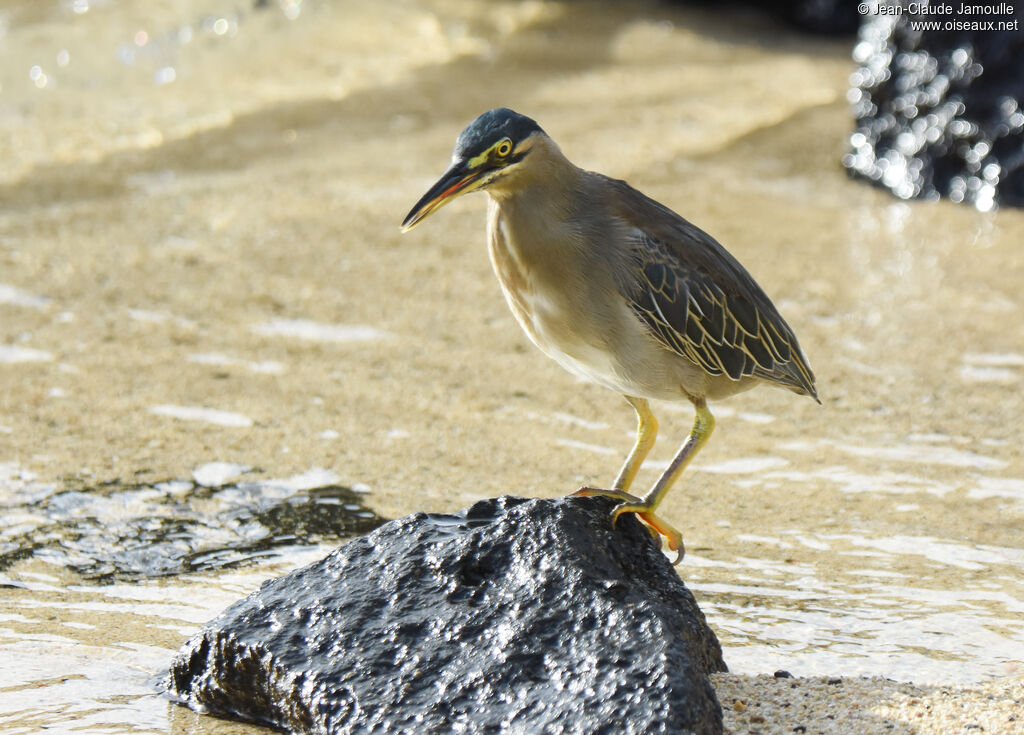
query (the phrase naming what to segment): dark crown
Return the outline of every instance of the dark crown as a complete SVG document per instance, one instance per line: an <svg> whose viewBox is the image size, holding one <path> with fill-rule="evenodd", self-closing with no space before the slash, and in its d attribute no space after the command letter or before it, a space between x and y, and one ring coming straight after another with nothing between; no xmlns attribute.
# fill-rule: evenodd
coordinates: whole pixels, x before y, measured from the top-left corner
<svg viewBox="0 0 1024 735"><path fill-rule="evenodd" d="M464 129L457 139L455 147L455 155L460 158L470 158L484 151L500 138L507 137L516 144L534 133L543 131L535 121L508 108L496 108L483 113Z"/></svg>

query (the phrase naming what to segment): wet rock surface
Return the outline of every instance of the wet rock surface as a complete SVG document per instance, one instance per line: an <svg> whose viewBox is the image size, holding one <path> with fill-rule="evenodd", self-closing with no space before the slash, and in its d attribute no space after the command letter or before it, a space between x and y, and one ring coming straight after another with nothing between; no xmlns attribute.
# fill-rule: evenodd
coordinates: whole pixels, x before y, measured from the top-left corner
<svg viewBox="0 0 1024 735"><path fill-rule="evenodd" d="M723 715L707 674L725 669L719 644L690 593L638 520L625 516L613 530L607 519L612 502L601 498L524 499L505 497L480 502L456 515L413 514L346 544L318 562L271 581L212 620L181 649L170 671L168 692L193 708L301 732L332 733L460 732L547 733L721 733Z"/></svg>
<svg viewBox="0 0 1024 735"><path fill-rule="evenodd" d="M281 547L312 544L365 533L385 522L363 505L361 492L333 483L326 473L314 472L278 480L224 482L198 474L193 480L173 480L148 484L110 483L67 490L50 483L22 482L17 500L0 501L0 571L20 560L32 557L65 567L94 582L148 578L233 567L261 558Z"/></svg>
<svg viewBox="0 0 1024 735"><path fill-rule="evenodd" d="M1016 24L1015 28L975 30L919 30L910 24L920 20L944 22L955 16L867 16L853 58L860 65L851 78L850 96L857 124L850 138L850 151L842 160L849 172L888 189L899 198L943 198L969 203L985 211L999 205L1024 206L1024 82L1021 65L1024 54L1023 11L1014 9L1007 13L954 17L957 21Z"/></svg>
<svg viewBox="0 0 1024 735"><path fill-rule="evenodd" d="M859 25L860 17L855 0L747 0L746 4L755 7L762 8L781 20L805 32L826 35L855 33ZM730 5L704 0L702 4L728 13L731 9Z"/></svg>
<svg viewBox="0 0 1024 735"><path fill-rule="evenodd" d="M855 0L798 0L794 2L787 2L783 0L762 0L761 4L775 14L804 31L823 34L853 34L859 25L860 17Z"/></svg>

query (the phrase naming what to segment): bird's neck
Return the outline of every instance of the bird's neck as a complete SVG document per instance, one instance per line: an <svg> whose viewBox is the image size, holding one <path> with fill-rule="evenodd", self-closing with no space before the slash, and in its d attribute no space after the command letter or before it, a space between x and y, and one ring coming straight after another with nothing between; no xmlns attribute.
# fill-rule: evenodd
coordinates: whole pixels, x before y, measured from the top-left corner
<svg viewBox="0 0 1024 735"><path fill-rule="evenodd" d="M563 155L558 145L544 135L534 143L523 166L496 181L493 185L487 188L487 192L500 208L506 206L518 208L529 207L538 215L547 214L552 210L568 211L580 188L580 182L583 172Z"/></svg>
<svg viewBox="0 0 1024 735"><path fill-rule="evenodd" d="M520 285L520 290L530 291L546 282L553 286L564 279L576 252L586 247L580 233L578 169L566 160L564 165L552 165L544 168L534 167L531 178L515 188L494 192L489 189L488 234L492 261L501 281Z"/></svg>

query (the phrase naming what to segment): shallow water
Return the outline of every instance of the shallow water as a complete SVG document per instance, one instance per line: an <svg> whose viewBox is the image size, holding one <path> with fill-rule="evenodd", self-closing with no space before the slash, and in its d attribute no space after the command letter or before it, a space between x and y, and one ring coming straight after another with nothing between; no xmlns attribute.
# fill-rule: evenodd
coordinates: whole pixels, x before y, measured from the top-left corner
<svg viewBox="0 0 1024 735"><path fill-rule="evenodd" d="M846 178L838 164L851 123L845 100L850 42L807 40L754 15L720 16L662 5L534 2L224 3L213 0L138 4L111 2L6 2L0 9L0 446L0 535L6 560L0 583L0 657L18 662L0 681L0 726L6 732L212 732L228 726L168 704L153 691L153 680L188 634L262 580L314 559L336 540L329 528L240 552L261 531L222 520L304 492L293 483L275 500L266 491L290 478L360 490L358 501L379 517L450 511L498 493L550 496L610 481L630 444L634 420L626 403L598 387L580 384L529 346L503 304L483 247L483 195L459 200L404 237L397 230L402 216L446 165L456 133L479 112L500 103L534 116L578 164L627 179L712 232L749 267L794 327L818 377L823 404L762 388L715 406L717 432L662 510L685 533L689 556L680 568L724 645L733 671L880 675L923 682L969 682L1019 672L1024 663L1024 465L1022 454L1024 213L898 201ZM637 482L651 482L693 420L689 406L657 405L662 438ZM145 539L162 518L185 524L174 544L141 544L115 565L97 538ZM181 564L197 546L217 550L207 572Z"/></svg>

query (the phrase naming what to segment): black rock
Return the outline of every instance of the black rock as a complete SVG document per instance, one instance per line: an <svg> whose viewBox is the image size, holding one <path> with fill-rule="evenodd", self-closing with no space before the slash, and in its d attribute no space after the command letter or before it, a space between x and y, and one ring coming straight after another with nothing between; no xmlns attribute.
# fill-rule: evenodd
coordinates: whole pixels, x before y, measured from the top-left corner
<svg viewBox="0 0 1024 735"><path fill-rule="evenodd" d="M684 4L698 4L719 10L726 14L734 11L737 4L759 8L766 11L780 20L808 33L827 35L836 35L855 34L861 19L857 7L861 0L740 0L740 2L724 3L719 0L676 0Z"/></svg>
<svg viewBox="0 0 1024 735"><path fill-rule="evenodd" d="M755 0L752 4L763 7L783 20L806 32L829 35L854 34L861 20L856 7L861 0Z"/></svg>
<svg viewBox="0 0 1024 735"><path fill-rule="evenodd" d="M869 15L862 26L853 57L860 67L852 74L850 96L857 124L850 138L851 151L843 157L843 164L853 175L864 177L901 198L947 198L988 210L998 205L1024 206L1024 12L1007 3L988 5L998 12L981 15L958 15L960 3L931 3L951 10L950 14L884 16ZM992 29L945 29L949 23L991 23ZM939 24L936 31L913 25L921 20Z"/></svg>
<svg viewBox="0 0 1024 735"><path fill-rule="evenodd" d="M168 693L196 709L305 733L605 733L609 734L722 733L722 712L707 674L725 669L719 644L692 596L649 535L634 517L623 517L613 531L608 520L612 502L602 498L542 500L505 497L479 502L457 515L417 514L392 522L337 549L321 561L271 581L215 618L183 646L170 669Z"/></svg>

